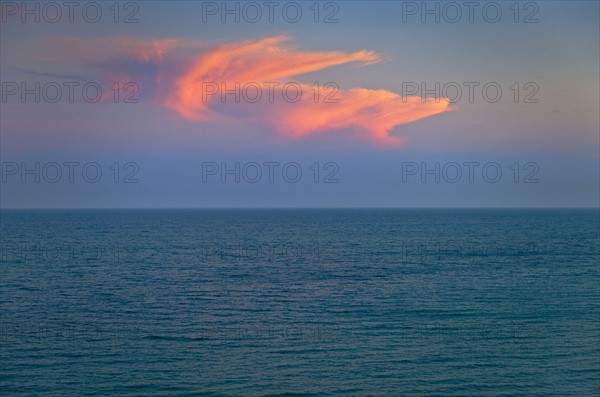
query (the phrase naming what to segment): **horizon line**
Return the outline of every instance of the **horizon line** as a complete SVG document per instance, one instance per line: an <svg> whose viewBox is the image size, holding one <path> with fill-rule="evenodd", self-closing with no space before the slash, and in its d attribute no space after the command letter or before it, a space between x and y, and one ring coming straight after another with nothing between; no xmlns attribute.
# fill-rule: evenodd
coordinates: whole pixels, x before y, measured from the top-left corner
<svg viewBox="0 0 600 397"><path fill-rule="evenodd" d="M403 210L425 210L429 209L434 210L440 209L449 210L458 210L481 209L498 210L521 209L529 210L558 209L577 209L600 210L600 206L596 207L586 206L560 206L535 207L531 206L497 207L490 206L456 207L399 207L383 206L381 207L6 207L4 208L0 207L0 211L11 210L337 210L373 210L380 209Z"/></svg>

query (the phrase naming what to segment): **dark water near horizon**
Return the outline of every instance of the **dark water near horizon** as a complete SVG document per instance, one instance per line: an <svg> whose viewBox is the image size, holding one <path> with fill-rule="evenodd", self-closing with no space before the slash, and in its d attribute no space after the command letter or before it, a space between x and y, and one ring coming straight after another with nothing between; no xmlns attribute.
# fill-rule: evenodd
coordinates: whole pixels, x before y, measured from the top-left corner
<svg viewBox="0 0 600 397"><path fill-rule="evenodd" d="M77 210L1 211L0 304L0 395L90 395L339 396L430 396L600 396L600 319L599 210L374 210Z"/></svg>

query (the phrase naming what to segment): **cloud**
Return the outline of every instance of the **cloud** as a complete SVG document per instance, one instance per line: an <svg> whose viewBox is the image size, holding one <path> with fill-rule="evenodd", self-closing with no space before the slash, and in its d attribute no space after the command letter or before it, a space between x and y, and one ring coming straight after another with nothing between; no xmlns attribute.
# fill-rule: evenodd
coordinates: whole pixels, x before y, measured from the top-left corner
<svg viewBox="0 0 600 397"><path fill-rule="evenodd" d="M432 97L424 101L419 97L409 97L403 98L397 94L386 90L372 90L360 88L339 91L339 102L334 104L320 103L309 100L304 102L302 106L293 106L279 114L284 117L275 117L270 120L276 130L285 132L289 136L297 138L317 133L324 133L332 130L353 129L364 134L368 139L381 146L399 146L402 142L401 138L390 135L390 131L396 126L412 122L447 110L449 102L444 100L436 102Z"/></svg>
<svg viewBox="0 0 600 397"><path fill-rule="evenodd" d="M192 40L172 38L145 40L128 37L98 38L91 38L85 39L70 36L50 38L46 42L52 50L52 55L45 58L55 60L68 59L70 63L90 64L121 61L125 62L133 60L144 63L159 63L164 61L166 54L176 49L192 48L199 49L207 45L197 40Z"/></svg>
<svg viewBox="0 0 600 397"><path fill-rule="evenodd" d="M358 88L342 89L335 86L316 88L297 79L304 74L348 63L367 65L378 62L382 57L374 52L365 50L353 52L333 51L304 51L290 46L288 36L275 36L261 39L240 41L213 46L191 40L167 39L147 41L129 38L118 38L97 42L93 47L74 38L59 46L72 56L110 72L122 82L129 78L139 82L141 91L151 91L154 99L190 122L200 122L228 115L268 128L281 135L293 139L334 131L352 131L381 146L399 146L402 140L390 134L394 127L450 110L448 100L423 100L419 97L403 98L389 90Z"/></svg>

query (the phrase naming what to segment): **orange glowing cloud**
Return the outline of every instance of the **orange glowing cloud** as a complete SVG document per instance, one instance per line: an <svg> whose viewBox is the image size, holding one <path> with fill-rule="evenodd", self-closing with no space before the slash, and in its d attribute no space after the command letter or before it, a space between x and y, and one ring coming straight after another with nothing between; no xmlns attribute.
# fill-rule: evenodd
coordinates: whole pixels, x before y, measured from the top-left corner
<svg viewBox="0 0 600 397"><path fill-rule="evenodd" d="M384 90L372 90L361 88L339 90L329 102L315 98L315 88L305 84L297 84L295 90L302 93L301 99L281 100L278 90L295 76L350 62L359 62L365 64L377 62L381 56L369 51L360 51L352 53L338 52L308 52L295 50L285 45L288 37L278 36L255 41L246 41L227 44L213 49L198 56L190 66L175 82L175 90L164 103L187 119L194 121L201 121L214 116L214 113L231 113L234 107L233 113L255 122L271 126L279 133L292 138L299 138L311 134L343 129L353 129L364 133L375 142L389 146L396 146L401 142L398 138L389 136L389 132L396 126L446 111L450 102L444 100L436 102L432 100L423 101L417 97L401 98L398 94ZM226 90L240 92L247 85L252 92L252 99L259 92L251 87L261 87L263 96L255 103L245 105L242 95L225 94ZM269 89L278 83L274 97L267 99Z"/></svg>
<svg viewBox="0 0 600 397"><path fill-rule="evenodd" d="M419 97L403 97L391 91L360 88L341 89L336 87L334 92L321 89L316 97L314 85L298 82L297 76L352 62L366 65L378 62L382 57L371 51L344 52L340 51L301 51L289 45L287 36L276 36L252 41L241 41L209 47L204 43L192 40L166 39L148 41L128 38L116 38L86 46L81 40L73 39L60 45L60 49L73 53L99 67L107 68L122 81L126 75L140 83L140 91L151 91L153 98L189 121L199 122L224 115L232 116L259 125L268 127L284 137L298 139L314 134L335 131L353 131L382 146L399 146L402 139L389 134L395 127L450 110L448 100L423 100ZM148 70L145 65L152 65L154 75L135 79L135 74ZM292 100L283 100L283 88L292 84ZM239 97L249 92L253 100ZM182 49L189 50L185 55L174 51ZM131 58L141 66L132 68ZM126 70L116 70L120 64ZM113 59L105 54L112 51Z"/></svg>
<svg viewBox="0 0 600 397"><path fill-rule="evenodd" d="M330 104L316 102L311 99L303 102L301 106L292 106L285 110L277 116L269 120L278 131L283 131L292 137L300 138L307 135L341 129L350 128L365 133L369 139L382 146L399 146L403 141L395 136L390 136L389 132L396 126L412 122L448 110L449 101L445 100L435 101L432 97L424 101L419 97L407 97L403 98L398 94L384 90L372 90L361 88L352 89L339 91L339 102Z"/></svg>
<svg viewBox="0 0 600 397"><path fill-rule="evenodd" d="M290 79L294 76L323 69L329 67L355 61L370 63L378 60L378 56L371 52L363 51L350 54L339 52L299 52L283 46L284 42L289 38L285 36L279 36L256 41L246 41L224 45L206 52L199 56L185 73L176 81L175 94L165 103L191 121L205 119L208 108L204 90L207 83L215 83L219 86L235 88L237 82L242 87L249 83L256 83L262 86L264 83L279 82Z"/></svg>

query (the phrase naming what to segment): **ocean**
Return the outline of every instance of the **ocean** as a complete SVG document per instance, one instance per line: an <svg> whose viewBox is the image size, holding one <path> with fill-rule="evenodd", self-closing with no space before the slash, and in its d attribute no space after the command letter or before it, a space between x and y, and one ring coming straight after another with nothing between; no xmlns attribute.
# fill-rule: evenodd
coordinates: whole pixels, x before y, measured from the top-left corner
<svg viewBox="0 0 600 397"><path fill-rule="evenodd" d="M3 210L0 214L1 255L0 260L0 395L97 396L186 395L232 396L600 396L600 282L599 211L595 209L430 209L242 209L238 210Z"/></svg>

